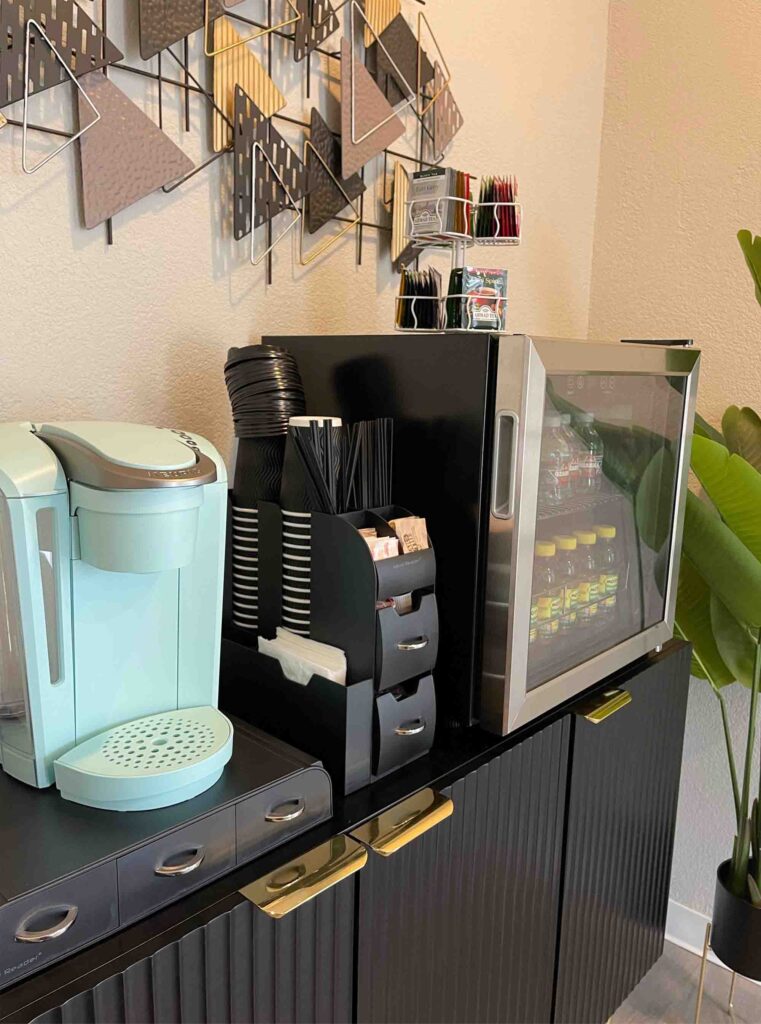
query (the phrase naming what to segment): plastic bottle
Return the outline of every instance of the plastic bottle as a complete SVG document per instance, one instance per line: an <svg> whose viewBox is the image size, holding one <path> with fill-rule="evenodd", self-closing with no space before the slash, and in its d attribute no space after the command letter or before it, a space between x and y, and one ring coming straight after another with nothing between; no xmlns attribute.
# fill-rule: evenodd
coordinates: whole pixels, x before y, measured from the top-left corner
<svg viewBox="0 0 761 1024"><path fill-rule="evenodd" d="M570 496L571 478L571 454L567 442L562 433L560 414L551 412L546 415L545 419L541 446L539 500L544 503L553 507L562 507Z"/></svg>
<svg viewBox="0 0 761 1024"><path fill-rule="evenodd" d="M579 493L582 468L585 455L585 450L571 424L571 414L561 414L561 428L562 434L568 446L570 454L570 493L574 494Z"/></svg>
<svg viewBox="0 0 761 1024"><path fill-rule="evenodd" d="M594 425L595 419L593 413L583 412L576 416L576 431L580 444L583 449L583 456L578 484L578 492L584 494L593 494L600 491L602 485L604 445Z"/></svg>
<svg viewBox="0 0 761 1024"><path fill-rule="evenodd" d="M594 530L597 537L596 559L599 571L600 602L599 607L601 616L607 621L615 618L617 610L617 595L620 583L620 560L616 538L616 528L611 525L594 525Z"/></svg>
<svg viewBox="0 0 761 1024"><path fill-rule="evenodd" d="M562 589L557 580L554 563L556 551L555 543L543 541L535 544L534 591L537 608L537 644L544 648L550 645L558 633L562 608Z"/></svg>
<svg viewBox="0 0 761 1024"><path fill-rule="evenodd" d="M573 536L558 536L554 538L556 549L555 570L558 583L562 586L563 594L562 614L559 629L560 633L570 633L576 628L577 620L577 610L579 602L579 567L577 563L577 539Z"/></svg>
<svg viewBox="0 0 761 1024"><path fill-rule="evenodd" d="M579 606L577 612L577 624L579 628L588 628L596 623L599 609L599 582L600 574L597 562L595 548L598 536L592 531L576 530L574 534L577 541L577 563L579 570Z"/></svg>

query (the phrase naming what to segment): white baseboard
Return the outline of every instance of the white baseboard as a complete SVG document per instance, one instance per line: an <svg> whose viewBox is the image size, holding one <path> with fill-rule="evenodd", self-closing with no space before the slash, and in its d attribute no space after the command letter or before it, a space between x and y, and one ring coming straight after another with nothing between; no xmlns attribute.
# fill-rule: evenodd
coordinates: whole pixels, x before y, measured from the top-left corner
<svg viewBox="0 0 761 1024"><path fill-rule="evenodd" d="M675 944L702 957L706 927L711 919L707 916L670 898L668 905L666 927L666 940ZM708 960L728 971L730 970L709 949ZM752 982L757 985L761 982Z"/></svg>

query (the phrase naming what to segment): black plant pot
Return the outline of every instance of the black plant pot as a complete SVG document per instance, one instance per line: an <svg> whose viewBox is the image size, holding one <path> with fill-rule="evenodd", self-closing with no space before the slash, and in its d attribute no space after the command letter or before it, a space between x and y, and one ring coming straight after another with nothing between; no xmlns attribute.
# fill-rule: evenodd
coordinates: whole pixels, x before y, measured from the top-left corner
<svg viewBox="0 0 761 1024"><path fill-rule="evenodd" d="M754 907L751 902L735 895L727 888L730 862L726 861L718 867L711 936L711 945L715 954L727 967L741 975L761 982L761 908Z"/></svg>

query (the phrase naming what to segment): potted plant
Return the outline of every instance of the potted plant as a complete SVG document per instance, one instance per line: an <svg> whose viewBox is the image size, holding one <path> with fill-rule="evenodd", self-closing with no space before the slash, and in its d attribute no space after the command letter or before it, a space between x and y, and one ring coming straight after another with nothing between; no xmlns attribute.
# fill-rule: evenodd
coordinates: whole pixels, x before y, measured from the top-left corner
<svg viewBox="0 0 761 1024"><path fill-rule="evenodd" d="M712 946L717 956L734 971L761 981L761 815L758 792L750 803L761 673L761 418L751 409L731 406L724 415L720 432L698 417L690 465L702 488L702 494L688 493L676 617L676 632L693 643L693 674L707 681L716 696L722 720L737 827L730 858L718 867L712 927ZM725 705L723 689L737 683L749 689L747 734L740 778ZM743 230L737 235L755 282L757 299L761 305L761 239Z"/></svg>

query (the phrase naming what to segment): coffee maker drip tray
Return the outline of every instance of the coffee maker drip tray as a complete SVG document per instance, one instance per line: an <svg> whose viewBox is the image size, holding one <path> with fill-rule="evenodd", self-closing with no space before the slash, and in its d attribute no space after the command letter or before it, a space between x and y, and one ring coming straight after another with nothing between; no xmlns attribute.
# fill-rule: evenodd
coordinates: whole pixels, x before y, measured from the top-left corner
<svg viewBox="0 0 761 1024"><path fill-rule="evenodd" d="M54 762L56 784L64 798L84 805L111 810L148 810L172 805L196 796L212 786L219 778L232 753L233 728L226 716L211 706L168 711L137 719L107 730L73 748Z"/></svg>

